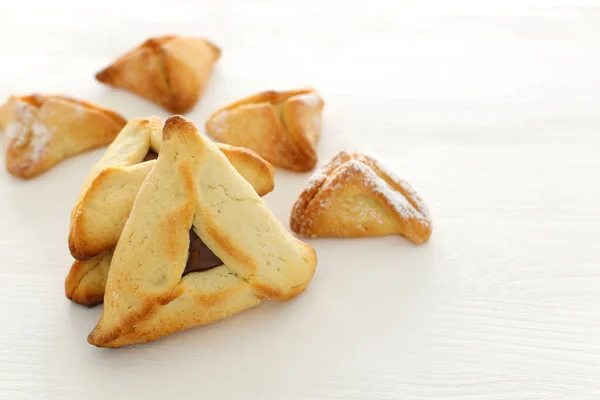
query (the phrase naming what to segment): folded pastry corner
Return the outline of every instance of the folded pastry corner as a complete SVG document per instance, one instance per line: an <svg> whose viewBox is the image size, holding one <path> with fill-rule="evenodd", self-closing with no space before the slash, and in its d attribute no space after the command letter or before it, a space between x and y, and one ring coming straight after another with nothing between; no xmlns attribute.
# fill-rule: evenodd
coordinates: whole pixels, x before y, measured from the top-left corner
<svg viewBox="0 0 600 400"><path fill-rule="evenodd" d="M154 164L153 161L144 162L147 156L158 153L159 148L151 140L152 132L162 130L162 122L157 116L148 118L136 118L129 121L124 127L89 174L84 183L71 213L69 240L69 248L73 257L79 260L86 260L113 248L116 243L128 216L139 187Z"/></svg>
<svg viewBox="0 0 600 400"><path fill-rule="evenodd" d="M197 37L168 35L150 38L121 56L110 65L96 74L96 79L105 84L132 92L156 104L173 113L184 113L190 111L196 104L204 92L212 72L213 66L221 56L221 49L206 39Z"/></svg>
<svg viewBox="0 0 600 400"><path fill-rule="evenodd" d="M157 117L149 117L130 120L91 171L83 185L78 198L72 210L69 237L69 247L71 254L76 260L65 280L65 291L68 298L82 305L92 306L102 302L108 267L114 249L130 214L135 199L147 175L156 164L162 141L163 121ZM234 168L235 173L250 184L259 196L264 196L274 189L274 169L269 163L250 150L238 147L220 144L216 146Z"/></svg>
<svg viewBox="0 0 600 400"><path fill-rule="evenodd" d="M429 240L432 230L432 221L426 204L409 183L399 177L376 158L364 154L342 151L321 169L312 176L292 209L290 220L291 229L298 234L314 237L362 237L398 234L417 244L423 244Z"/></svg>
<svg viewBox="0 0 600 400"><path fill-rule="evenodd" d="M76 260L72 266L70 271L65 280L65 291L67 298L76 303L90 307L102 302L104 297L107 274L112 258L112 251L108 251L90 259L84 261Z"/></svg>
<svg viewBox="0 0 600 400"><path fill-rule="evenodd" d="M316 144L321 134L321 125L324 101L317 91L311 88L281 92L267 91L237 101L214 112L206 123L206 133L221 142L252 149L275 166L299 172L311 171L317 163Z"/></svg>
<svg viewBox="0 0 600 400"><path fill-rule="evenodd" d="M0 108L0 124L6 155L6 167L9 173L21 179L32 179L45 172L63 160L76 155L111 143L126 122L124 118L115 112L96 104L60 95L31 94L23 96L12 96Z"/></svg>
<svg viewBox="0 0 600 400"><path fill-rule="evenodd" d="M160 155L140 189L112 257L107 279L103 313L97 325L88 337L88 342L98 347L117 347L154 340L184 329L216 321L257 305L266 299L285 301L303 292L313 276L317 261L315 250L293 237L269 210L250 184L240 176L217 146L198 132L193 124L182 117L176 116L168 119L165 124Z"/></svg>

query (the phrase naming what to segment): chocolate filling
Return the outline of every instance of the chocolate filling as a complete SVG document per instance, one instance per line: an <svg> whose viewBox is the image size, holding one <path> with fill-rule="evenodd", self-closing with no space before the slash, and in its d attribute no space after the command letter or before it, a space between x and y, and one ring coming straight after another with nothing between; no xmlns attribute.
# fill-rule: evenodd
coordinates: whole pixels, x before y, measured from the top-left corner
<svg viewBox="0 0 600 400"><path fill-rule="evenodd" d="M191 228L190 230L190 242L188 259L182 277L189 273L204 271L224 264L201 240Z"/></svg>
<svg viewBox="0 0 600 400"><path fill-rule="evenodd" d="M158 154L151 149L150 149L142 161L143 162L156 159L158 158Z"/></svg>
<svg viewBox="0 0 600 400"><path fill-rule="evenodd" d="M202 241L196 234L192 228L189 232L190 239L188 259L185 268L181 277L193 272L199 272L214 268L224 264ZM142 162L157 159L158 154L151 150L149 150Z"/></svg>

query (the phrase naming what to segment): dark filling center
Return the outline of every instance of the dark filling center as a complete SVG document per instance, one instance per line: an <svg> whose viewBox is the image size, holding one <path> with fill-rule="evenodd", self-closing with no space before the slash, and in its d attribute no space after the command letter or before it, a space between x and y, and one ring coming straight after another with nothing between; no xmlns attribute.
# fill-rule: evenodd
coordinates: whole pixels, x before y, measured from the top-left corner
<svg viewBox="0 0 600 400"><path fill-rule="evenodd" d="M224 264L201 240L191 228L190 231L190 242L188 259L182 277L189 273L204 271Z"/></svg>
<svg viewBox="0 0 600 400"><path fill-rule="evenodd" d="M185 268L183 272L182 277L190 273L204 271L224 264L202 241L196 234L192 228L189 232L190 239L188 259ZM159 156L156 153L150 149L142 161L147 161L155 159Z"/></svg>
<svg viewBox="0 0 600 400"><path fill-rule="evenodd" d="M143 162L156 159L158 158L158 154L157 153L150 149L142 161Z"/></svg>

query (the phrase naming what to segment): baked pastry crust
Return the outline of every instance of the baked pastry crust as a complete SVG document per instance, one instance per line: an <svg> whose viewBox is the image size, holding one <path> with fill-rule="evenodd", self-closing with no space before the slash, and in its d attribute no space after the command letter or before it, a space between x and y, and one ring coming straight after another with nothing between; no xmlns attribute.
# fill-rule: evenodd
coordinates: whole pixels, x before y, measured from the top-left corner
<svg viewBox="0 0 600 400"><path fill-rule="evenodd" d="M88 306L93 306L103 301L105 284L111 257L132 208L135 199L144 180L156 163L156 160L141 162L149 151L159 152L160 148L163 123L158 117L133 119L128 123L92 170L82 188L71 215L71 225L69 237L69 245L72 256L76 259L65 280L65 291L68 298L77 303ZM274 171L270 164L248 149L220 144L216 147L224 154L240 175L250 183L259 196L263 196L272 191L274 187Z"/></svg>
<svg viewBox="0 0 600 400"><path fill-rule="evenodd" d="M432 230L432 223L427 206L423 200L408 182L400 178L377 159L367 155L342 151L312 177L293 207L290 220L291 229L298 234L314 237L362 237L398 234L417 244L422 244L429 240Z"/></svg>
<svg viewBox="0 0 600 400"><path fill-rule="evenodd" d="M30 179L36 177L65 159L90 150L108 145L116 136L126 122L122 116L110 110L93 103L59 95L32 94L24 96L11 96L5 104L0 107L0 123L6 154L6 168L10 174L23 179Z"/></svg>
<svg viewBox="0 0 600 400"><path fill-rule="evenodd" d="M142 162L149 151L153 151L158 154L161 146L162 119L156 117L138 118L130 120L91 171L83 185L71 214L69 241L70 252L75 259L86 260L115 247L122 231L140 187L148 174L155 164L155 160ZM237 170L256 190L262 196L273 190L274 184L274 171L271 165L250 150L227 145L218 145L219 150L224 153Z"/></svg>
<svg viewBox="0 0 600 400"><path fill-rule="evenodd" d="M314 250L292 236L270 211L248 182L241 178L227 159L210 140L199 134L194 125L183 117L176 116L167 119L163 132L163 142L160 157L142 185L115 251L109 270L101 319L88 337L89 343L102 347L116 347L154 340L183 329L213 322L259 304L263 299L288 300L303 292L313 276L317 261ZM182 276L188 255L190 227L224 264L215 268Z"/></svg>
<svg viewBox="0 0 600 400"><path fill-rule="evenodd" d="M121 56L109 66L96 74L96 79L105 84L132 92L155 103L173 113L184 113L190 111L196 104L204 92L214 65L220 57L221 49L206 39L195 37L171 35L166 35L148 39L140 45Z"/></svg>
<svg viewBox="0 0 600 400"><path fill-rule="evenodd" d="M100 254L87 260L75 260L65 280L65 292L67 297L74 302L89 307L102 303L104 296L107 277L114 250L111 250Z"/></svg>
<svg viewBox="0 0 600 400"><path fill-rule="evenodd" d="M218 110L210 116L206 124L206 133L219 141L252 149L275 166L299 172L313 170L318 160L316 146L321 133L321 124L324 101L314 88L282 92L267 91L242 99Z"/></svg>

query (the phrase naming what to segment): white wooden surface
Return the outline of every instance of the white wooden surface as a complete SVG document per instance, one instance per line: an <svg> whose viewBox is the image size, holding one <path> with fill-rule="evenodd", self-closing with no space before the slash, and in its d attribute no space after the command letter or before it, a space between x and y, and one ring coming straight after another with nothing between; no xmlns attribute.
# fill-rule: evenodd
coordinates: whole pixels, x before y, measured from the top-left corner
<svg viewBox="0 0 600 400"><path fill-rule="evenodd" d="M201 126L214 108L256 91L314 85L327 99L323 136L319 147L320 165L341 148L375 151L420 190L435 218L431 243L417 248L399 237L359 240L313 240L321 264L306 294L287 304L268 304L213 325L182 332L153 343L111 351L94 348L85 341L102 311L73 305L64 297L63 280L71 261L67 248L68 214L84 177L101 154L100 150L66 161L39 179L23 183L0 170L0 399L162 399L166 398L253 399L596 399L600 398L600 248L597 243L600 220L600 9L591 2L499 2L484 6L481 2L443 3L383 2L185 1L40 2L3 2L0 6L0 97L33 91L66 93L116 108L128 117L166 113L139 98L98 85L92 75L116 56L151 35L173 32L204 35L218 43L224 51L204 99L189 116ZM277 173L276 190L266 200L286 224L291 207L309 174Z"/></svg>

